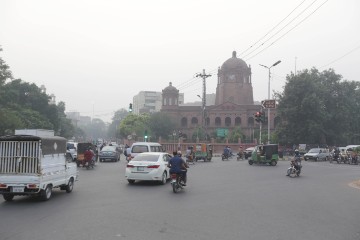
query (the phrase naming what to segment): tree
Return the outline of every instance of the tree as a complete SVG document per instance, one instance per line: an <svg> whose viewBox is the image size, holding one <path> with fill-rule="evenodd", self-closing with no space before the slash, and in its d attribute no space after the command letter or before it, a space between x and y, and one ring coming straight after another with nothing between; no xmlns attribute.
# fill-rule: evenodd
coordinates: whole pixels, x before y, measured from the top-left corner
<svg viewBox="0 0 360 240"><path fill-rule="evenodd" d="M134 135L142 137L143 136L145 131L148 127L149 117L149 115L145 114L138 115L132 114L130 114L126 116L126 118L121 121L120 126L119 133L121 137L125 138L129 135Z"/></svg>
<svg viewBox="0 0 360 240"><path fill-rule="evenodd" d="M128 114L129 114L127 110L123 108L118 110L117 110L112 118L112 122L109 126L108 129L108 133L107 135L111 138L120 138L120 124L123 119L125 119Z"/></svg>
<svg viewBox="0 0 360 240"><path fill-rule="evenodd" d="M230 132L229 140L230 142L237 143L239 138L241 139L245 139L245 135L242 131L240 127L236 127L236 129L235 127L231 133Z"/></svg>
<svg viewBox="0 0 360 240"><path fill-rule="evenodd" d="M359 126L360 117L359 110L359 83L342 80L342 76L335 73L332 69L321 72L314 68L310 70L304 70L296 75L292 74L287 76L286 84L282 93L277 93L276 97L278 101L278 114L281 119L281 123L277 126L276 134L281 144L294 143L310 143L336 145L349 143L354 136L354 129ZM355 132L359 132L358 128Z"/></svg>
<svg viewBox="0 0 360 240"><path fill-rule="evenodd" d="M172 134L176 126L172 118L171 118L166 114L161 112L157 112L150 115L148 125L152 135L153 139L157 139L161 137L165 139L169 136L168 135Z"/></svg>

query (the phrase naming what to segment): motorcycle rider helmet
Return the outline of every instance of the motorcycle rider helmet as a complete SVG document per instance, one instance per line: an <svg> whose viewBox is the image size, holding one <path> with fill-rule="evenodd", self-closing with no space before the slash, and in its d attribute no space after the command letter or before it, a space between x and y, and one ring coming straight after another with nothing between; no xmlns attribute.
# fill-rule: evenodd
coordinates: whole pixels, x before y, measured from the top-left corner
<svg viewBox="0 0 360 240"><path fill-rule="evenodd" d="M295 149L295 154L298 154L299 152L299 150L297 149Z"/></svg>
<svg viewBox="0 0 360 240"><path fill-rule="evenodd" d="M178 152L177 150L177 155L181 157L182 153L180 150Z"/></svg>

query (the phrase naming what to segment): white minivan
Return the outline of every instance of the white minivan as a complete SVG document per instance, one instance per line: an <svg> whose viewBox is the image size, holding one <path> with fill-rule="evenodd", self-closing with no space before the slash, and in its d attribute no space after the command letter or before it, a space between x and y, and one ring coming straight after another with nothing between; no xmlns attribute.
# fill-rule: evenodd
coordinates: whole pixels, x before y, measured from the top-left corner
<svg viewBox="0 0 360 240"><path fill-rule="evenodd" d="M156 142L136 142L132 144L131 149L131 158L134 158L137 154L145 152L165 152L161 144Z"/></svg>

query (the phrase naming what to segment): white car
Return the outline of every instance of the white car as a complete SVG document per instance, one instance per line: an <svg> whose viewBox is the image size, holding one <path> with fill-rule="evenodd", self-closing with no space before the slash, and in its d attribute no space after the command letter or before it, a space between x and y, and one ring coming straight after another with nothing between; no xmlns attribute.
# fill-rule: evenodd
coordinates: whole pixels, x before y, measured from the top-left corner
<svg viewBox="0 0 360 240"><path fill-rule="evenodd" d="M146 152L137 154L127 165L126 168L125 176L130 184L133 184L136 180L147 181L158 181L164 185L170 177L169 169L167 165L172 156L167 153L161 152Z"/></svg>

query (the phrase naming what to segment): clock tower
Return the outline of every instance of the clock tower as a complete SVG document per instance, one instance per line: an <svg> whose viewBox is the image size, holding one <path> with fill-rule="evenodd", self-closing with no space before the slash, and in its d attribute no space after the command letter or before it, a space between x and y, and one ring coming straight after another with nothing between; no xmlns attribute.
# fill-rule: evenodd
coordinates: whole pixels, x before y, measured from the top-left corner
<svg viewBox="0 0 360 240"><path fill-rule="evenodd" d="M215 105L220 105L226 102L230 102L239 105L254 105L253 96L253 90L251 80L251 67L246 64L242 59L236 57L236 53L235 50L232 54L232 57L225 61L222 66L218 70L218 81L216 91L216 96Z"/></svg>

